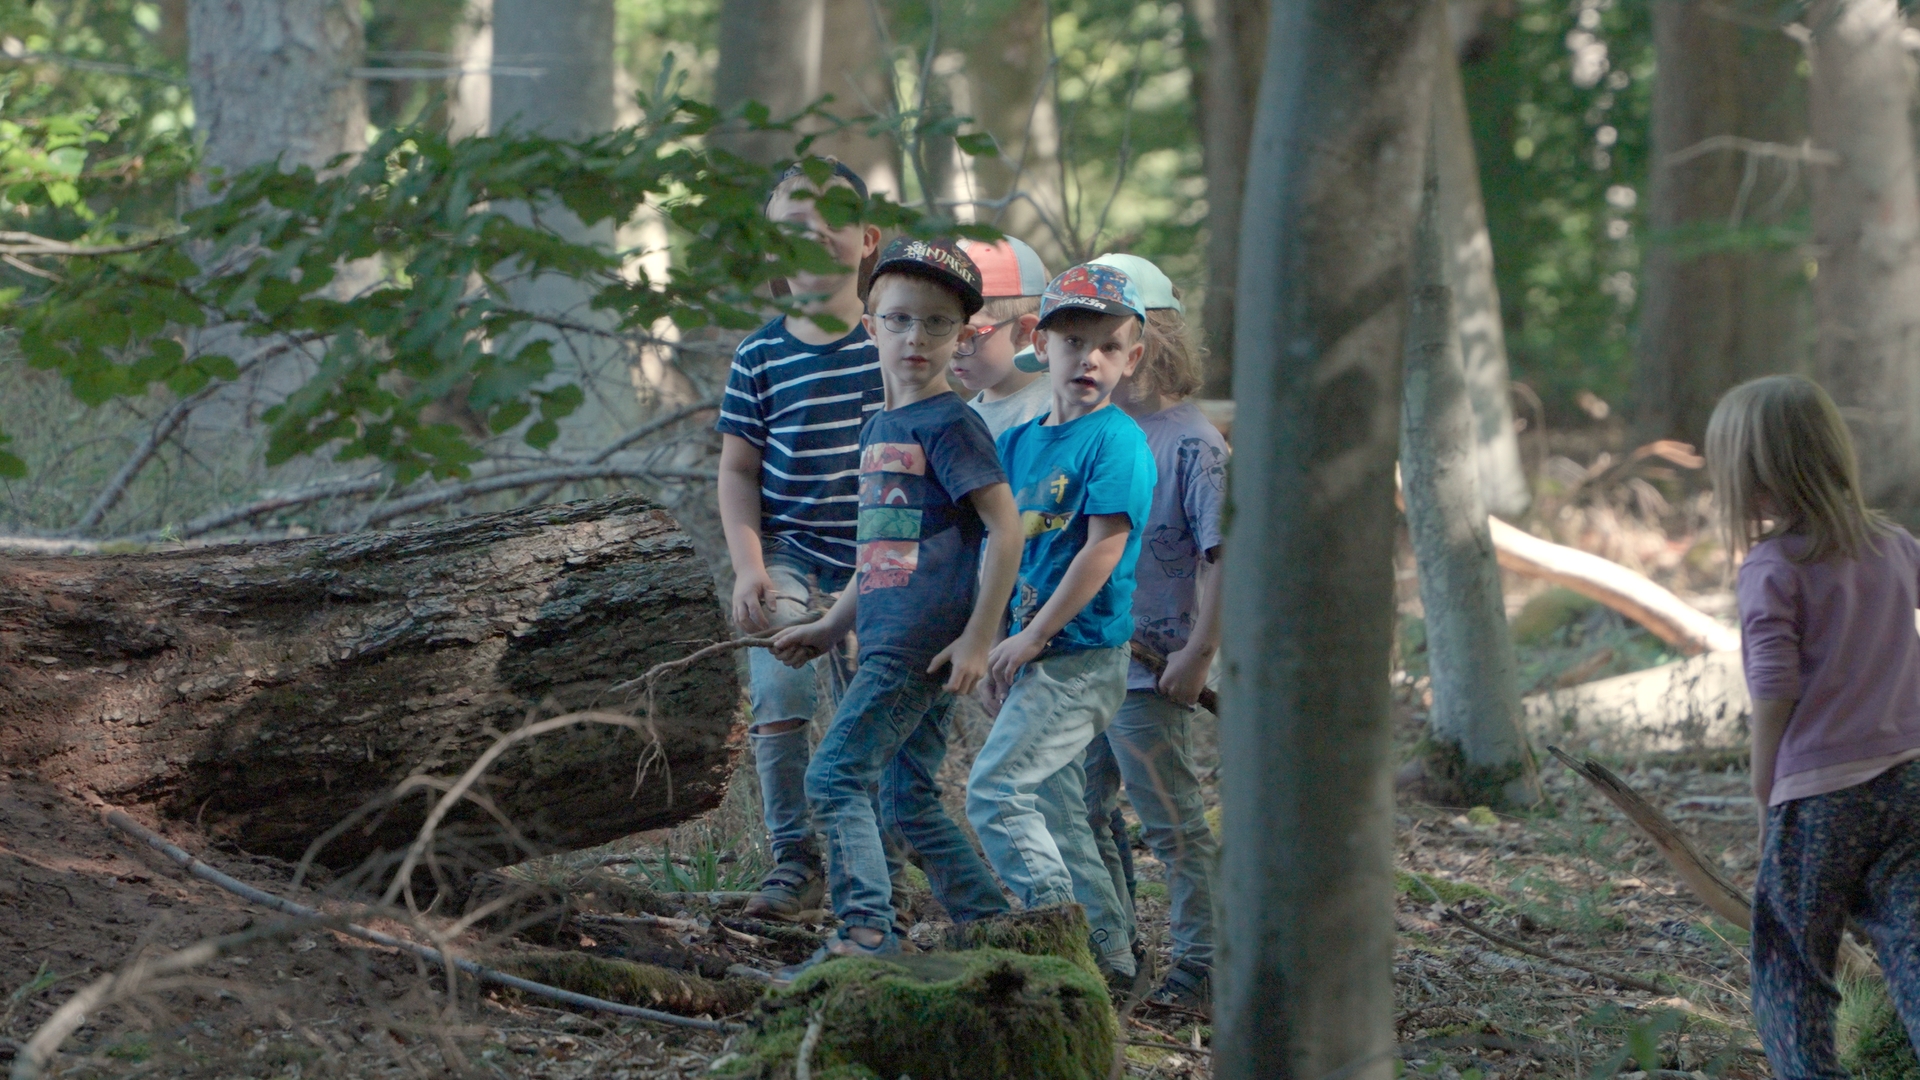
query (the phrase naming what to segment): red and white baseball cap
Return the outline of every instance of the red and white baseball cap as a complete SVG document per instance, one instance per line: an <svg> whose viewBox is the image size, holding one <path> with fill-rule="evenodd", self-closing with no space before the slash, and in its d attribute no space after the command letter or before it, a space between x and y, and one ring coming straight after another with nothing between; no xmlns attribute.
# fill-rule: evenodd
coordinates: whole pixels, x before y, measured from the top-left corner
<svg viewBox="0 0 1920 1080"><path fill-rule="evenodd" d="M1037 253L1025 241L1009 236L991 243L964 239L958 241L959 246L980 270L982 277L981 293L987 299L1041 296L1051 278Z"/></svg>

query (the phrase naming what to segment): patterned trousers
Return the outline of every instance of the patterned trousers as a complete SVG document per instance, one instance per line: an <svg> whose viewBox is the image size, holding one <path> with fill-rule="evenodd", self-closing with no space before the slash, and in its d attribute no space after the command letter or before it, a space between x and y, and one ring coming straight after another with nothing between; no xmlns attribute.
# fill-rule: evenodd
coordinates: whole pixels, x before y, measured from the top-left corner
<svg viewBox="0 0 1920 1080"><path fill-rule="evenodd" d="M1865 784L1772 807L1755 892L1751 948L1753 1009L1761 1040L1778 1080L1844 1080L1849 1075L1837 1060L1833 1018L1841 996L1832 976L1846 917L1853 916L1869 933L1887 978L1890 996L1916 1047L1920 1049L1920 760L1900 765Z"/></svg>

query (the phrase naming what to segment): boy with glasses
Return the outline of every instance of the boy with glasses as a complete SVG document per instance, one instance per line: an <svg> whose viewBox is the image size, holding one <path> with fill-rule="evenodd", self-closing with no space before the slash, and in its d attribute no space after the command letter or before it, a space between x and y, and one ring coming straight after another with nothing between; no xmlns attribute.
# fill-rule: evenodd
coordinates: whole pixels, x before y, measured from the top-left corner
<svg viewBox="0 0 1920 1080"><path fill-rule="evenodd" d="M945 374L954 349L975 333L965 321L981 307L978 269L952 244L902 238L891 243L875 267L864 324L877 343L885 407L866 422L860 436L857 576L823 619L781 631L771 649L784 662L803 665L857 629L859 667L807 772L806 787L814 816L828 839L832 906L843 927L805 964L782 972L782 982L827 956L891 954L900 951L882 834L894 830L915 848L938 898L956 922L967 922L1009 910L989 868L941 805L934 779L945 755L953 695L969 693L985 676L998 622L1012 592L1024 539L1012 494L985 425L950 389Z"/></svg>
<svg viewBox="0 0 1920 1080"><path fill-rule="evenodd" d="M950 371L973 396L968 404L979 413L996 439L1004 431L1044 413L1051 407L1051 389L1031 349L1041 296L1050 278L1037 253L1023 241L1009 236L991 243L963 240L958 243L981 272L984 307L969 320L976 334L956 349Z"/></svg>

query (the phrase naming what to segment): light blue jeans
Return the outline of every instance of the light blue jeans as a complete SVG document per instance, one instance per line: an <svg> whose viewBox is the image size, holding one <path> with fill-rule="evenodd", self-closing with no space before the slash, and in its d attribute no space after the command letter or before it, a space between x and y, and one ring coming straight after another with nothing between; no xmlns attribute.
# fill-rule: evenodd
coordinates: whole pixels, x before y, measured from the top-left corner
<svg viewBox="0 0 1920 1080"><path fill-rule="evenodd" d="M917 853L935 894L957 924L1009 911L989 868L940 803L936 777L947 750L952 695L942 687L943 677L926 675L925 664L882 654L864 657L812 761L805 780L814 817L826 837L829 855L829 885L834 912L845 924L890 932L894 921L889 868L882 830L896 831Z"/></svg>
<svg viewBox="0 0 1920 1080"><path fill-rule="evenodd" d="M1111 721L1124 699L1129 656L1125 647L1053 654L1028 663L1018 675L970 772L967 796L967 814L995 871L1028 909L1077 901L1084 906L1091 929L1090 944L1103 967L1129 977L1136 970L1130 948L1129 913L1106 868L1087 819L1083 763L1086 747Z"/></svg>
<svg viewBox="0 0 1920 1080"><path fill-rule="evenodd" d="M819 692L817 670L827 671L832 704L837 704L849 680L850 664L839 649L797 669L783 664L766 649L749 649L749 694L753 719L749 734L761 791L764 820L775 861L818 863L806 793L806 776L810 757L809 724L817 712ZM777 543L766 550L766 569L778 595L774 603L774 625L783 627L800 621L817 602L831 602L828 595L847 586L849 570L817 562ZM797 719L804 722L790 730L765 735L762 726Z"/></svg>
<svg viewBox="0 0 1920 1080"><path fill-rule="evenodd" d="M1185 959L1211 966L1214 952L1212 881L1218 856L1217 843L1205 819L1205 808L1189 742L1191 710L1150 691L1130 691L1110 727L1087 748L1086 796L1091 824L1103 829L1117 804L1122 781L1141 824L1145 841L1166 869L1171 902L1170 923L1173 962ZM1114 879L1124 880L1117 852L1102 844L1102 854Z"/></svg>

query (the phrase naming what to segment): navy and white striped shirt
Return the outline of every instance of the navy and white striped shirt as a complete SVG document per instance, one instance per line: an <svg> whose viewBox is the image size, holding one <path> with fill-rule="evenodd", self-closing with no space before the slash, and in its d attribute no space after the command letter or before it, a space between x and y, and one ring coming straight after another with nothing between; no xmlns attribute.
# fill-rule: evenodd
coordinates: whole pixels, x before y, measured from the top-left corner
<svg viewBox="0 0 1920 1080"><path fill-rule="evenodd" d="M800 341L785 329L784 319L777 318L744 340L735 352L716 430L747 440L762 452L762 537L777 537L826 563L851 569L855 565L859 496L859 438L865 420L883 408L884 394L875 345L861 326L831 344L815 346Z"/></svg>

